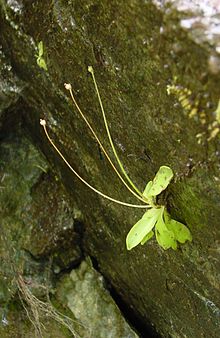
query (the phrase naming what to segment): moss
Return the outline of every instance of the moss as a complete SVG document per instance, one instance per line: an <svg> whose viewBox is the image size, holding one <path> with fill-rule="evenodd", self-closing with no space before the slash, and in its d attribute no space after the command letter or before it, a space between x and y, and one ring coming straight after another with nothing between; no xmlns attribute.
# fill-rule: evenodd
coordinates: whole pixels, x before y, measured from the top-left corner
<svg viewBox="0 0 220 338"><path fill-rule="evenodd" d="M135 308L141 319L150 320L164 336L182 334L188 336L215 334L218 324L215 317L204 304L203 296L215 303L219 293L215 286L217 266L215 255L219 229L216 221L219 217L219 171L218 136L208 143L208 126L216 117L211 113L219 100L219 77L207 72L207 61L210 55L206 46L196 44L180 26L178 12L171 10L160 11L148 2L132 1L125 5L116 1L97 3L89 0L84 2L75 1L65 2L25 2L21 15L14 15L13 21L19 26L17 31L2 13L1 40L16 73L27 85L22 94L28 108L22 116L34 142L39 145L62 179L75 202L80 206L86 221L84 244L87 251L98 260L100 268L123 298L125 302ZM75 179L51 150L38 126L40 116L47 119L51 135L76 170L96 186L110 195L128 201L134 201L121 187L110 169L100 156L99 150L71 104L63 88L63 82L72 83L77 100L106 145L106 141L96 96L86 70L88 65L94 66L115 143L127 170L136 184L143 190L146 183L156 172L161 165L169 165L176 174L176 180L168 189L167 204L176 219L187 223L191 228L194 240L185 250L174 253L160 251L154 242L129 254L125 248L125 237L130 227L140 215L134 211L110 205L92 194ZM202 102L206 115L206 122L203 126L197 118L190 120L184 114L175 97L167 96L166 89L175 77L183 88L189 88L195 96L203 94L207 97ZM48 64L48 74L40 70L34 57L36 41L43 41L47 50ZM208 257L211 267L201 269L199 262L200 255L206 262ZM198 144L196 135L204 133L204 142ZM200 310L198 321L195 308ZM213 272L214 281L210 276Z"/></svg>

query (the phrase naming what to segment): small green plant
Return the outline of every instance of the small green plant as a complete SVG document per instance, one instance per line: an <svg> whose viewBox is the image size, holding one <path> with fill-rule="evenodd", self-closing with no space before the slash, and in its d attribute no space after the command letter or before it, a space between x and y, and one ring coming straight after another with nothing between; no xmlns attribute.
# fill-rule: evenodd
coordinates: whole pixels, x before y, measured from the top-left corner
<svg viewBox="0 0 220 338"><path fill-rule="evenodd" d="M40 41L37 46L38 52L35 56L36 56L38 66L46 71L48 70L47 67L46 62L43 56L44 52L43 41Z"/></svg>
<svg viewBox="0 0 220 338"><path fill-rule="evenodd" d="M96 193L109 200L122 205L130 207L147 209L141 219L132 227L127 236L126 241L127 250L130 250L140 244L142 245L152 238L155 232L157 243L165 250L171 248L175 250L177 249L177 242L184 243L188 240L191 241L192 237L188 228L183 224L172 219L171 218L165 206L157 205L157 197L162 191L166 189L173 177L173 170L167 166L161 166L153 180L148 182L142 194L127 174L115 148L110 132L107 121L103 105L95 77L93 68L89 65L88 70L92 76L93 81L98 98L106 130L112 151L121 171L121 174L113 163L111 159L93 128L78 104L73 94L72 88L70 84L65 84L65 88L69 91L73 102L79 113L87 125L113 169L126 188L139 200L145 204L131 204L113 198L103 193L92 186L79 175L72 167L50 137L47 130L46 121L41 119L40 122L49 141L59 155L75 175L86 185Z"/></svg>
<svg viewBox="0 0 220 338"><path fill-rule="evenodd" d="M152 207L146 211L140 220L132 227L127 236L126 241L127 249L130 250L136 246L141 243L141 245L145 244L148 240L152 238L154 234L153 230L155 227L155 232L157 241L161 247L165 250L171 248L175 250L177 249L177 242L181 243L185 243L187 240L191 241L192 237L190 232L188 228L183 224L172 219L171 218L166 209L165 206L160 206L156 204L156 196L160 194L168 185L173 177L173 172L169 167L165 166L161 166L154 179L148 182L144 191L143 195Z"/></svg>

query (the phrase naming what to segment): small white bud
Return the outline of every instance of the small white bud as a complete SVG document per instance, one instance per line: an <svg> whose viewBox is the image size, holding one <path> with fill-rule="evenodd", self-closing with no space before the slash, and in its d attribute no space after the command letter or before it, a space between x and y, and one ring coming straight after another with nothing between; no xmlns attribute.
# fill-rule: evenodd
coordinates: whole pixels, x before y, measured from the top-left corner
<svg viewBox="0 0 220 338"><path fill-rule="evenodd" d="M44 119L40 119L40 125L45 126L46 126L46 121Z"/></svg>
<svg viewBox="0 0 220 338"><path fill-rule="evenodd" d="M88 71L91 73L93 73L93 67L92 66L88 66Z"/></svg>
<svg viewBox="0 0 220 338"><path fill-rule="evenodd" d="M72 89L71 84L67 83L64 83L64 85L65 89L70 90Z"/></svg>

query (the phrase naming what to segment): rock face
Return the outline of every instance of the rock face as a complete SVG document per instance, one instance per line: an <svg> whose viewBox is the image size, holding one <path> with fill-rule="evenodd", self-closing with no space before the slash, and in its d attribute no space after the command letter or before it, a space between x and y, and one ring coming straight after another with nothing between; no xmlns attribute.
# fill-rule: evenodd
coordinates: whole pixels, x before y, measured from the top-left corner
<svg viewBox="0 0 220 338"><path fill-rule="evenodd" d="M74 315L76 322L78 322L77 332L79 332L81 337L87 337L96 338L97 336L101 338L110 337L115 338L119 337L130 338L138 338L137 334L132 330L121 315L116 305L112 301L110 294L105 289L102 276L92 268L90 261L83 261L79 268L71 271L69 275L64 276L59 283L57 289L57 297L61 302L63 304L69 308Z"/></svg>
<svg viewBox="0 0 220 338"><path fill-rule="evenodd" d="M126 3L115 1L73 1L65 2L60 0L39 2L23 0L10 1L1 0L1 24L0 37L5 63L11 65L10 78L14 77L20 99L23 105L22 121L33 142L39 147L56 170L72 199L83 213L84 225L83 249L97 260L100 269L127 305L144 323L152 325L157 332L165 337L218 337L220 321L219 286L219 259L220 181L219 122L216 110L219 98L219 74L220 70L218 5L213 1L213 6L202 0L202 11L196 1L179 1L173 4L162 1L130 1ZM50 135L76 171L97 188L115 198L132 203L138 203L121 184L100 152L99 148L72 103L63 83L71 83L77 100L108 151L112 155L105 132L97 97L87 69L87 65L93 65L115 144L127 171L142 191L161 165L169 165L175 173L175 178L163 198L172 216L189 226L193 236L193 242L182 246L176 251L163 251L154 240L129 252L125 249L125 237L130 228L142 215L142 211L113 204L97 196L74 177L49 144L39 124L40 117L46 119ZM16 95L12 101L6 99L2 110L5 116L10 115L10 107L17 99ZM46 245L41 241L40 252L46 252ZM206 33L206 38L198 38Z"/></svg>
<svg viewBox="0 0 220 338"><path fill-rule="evenodd" d="M1 67L0 72L0 127L2 130L3 121L7 120L7 111L12 109L14 106L19 105L18 102L24 85L20 79L16 76L12 69L10 62L6 57L1 47L0 50L0 63Z"/></svg>
<svg viewBox="0 0 220 338"><path fill-rule="evenodd" d="M17 133L9 134L7 139L1 140L0 151L0 172L1 182L0 209L1 216L0 249L1 270L0 281L0 295L1 303L5 302L9 302L17 291L17 279L19 274L24 275L26 279L32 281L32 284L41 285L45 284L48 273L49 262L46 258L53 257L53 270L58 271L70 268L79 263L82 257L80 246L79 234L75 230L77 218L77 214L69 201L67 196L61 186L48 171L48 165L45 159L33 145L28 138L23 135L22 131L19 127ZM39 294L39 290L34 294ZM48 284L51 285L51 279ZM65 250L61 249L65 246Z"/></svg>
<svg viewBox="0 0 220 338"><path fill-rule="evenodd" d="M32 324L37 322L33 310L39 315L41 335L36 331L36 337L64 338L73 336L64 324L63 318L76 337L106 337L109 333L111 337L125 337L138 338L137 334L128 325L110 295L105 289L102 276L93 269L89 261L81 263L80 267L67 273L70 268L78 266L82 259L81 245L82 231L82 215L76 206L72 204L60 183L49 170L45 159L18 127L18 130L2 140L0 147L0 166L1 188L0 202L1 220L0 245L0 298L1 302L0 311L0 337L32 338L34 328ZM62 317L45 299L48 292L54 304L61 306L62 313L69 309L68 317ZM27 320L27 312L32 321ZM29 300L25 297L29 291ZM22 302L18 302L19 298Z"/></svg>

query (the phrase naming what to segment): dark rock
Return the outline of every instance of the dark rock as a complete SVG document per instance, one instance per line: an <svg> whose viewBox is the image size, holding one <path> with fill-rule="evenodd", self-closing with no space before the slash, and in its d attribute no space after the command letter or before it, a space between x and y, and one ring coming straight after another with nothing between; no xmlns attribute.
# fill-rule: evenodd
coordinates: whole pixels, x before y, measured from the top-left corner
<svg viewBox="0 0 220 338"><path fill-rule="evenodd" d="M219 85L218 68L219 52L218 39L198 39L200 32L205 32L210 25L197 28L192 25L189 31L182 21L185 15L193 16L193 9L188 13L164 1L155 1L164 5L159 8L147 1L134 1L126 3L116 1L97 3L91 0L80 2L71 0L67 3L60 1L5 1L1 0L1 27L0 38L7 60L13 67L13 71L25 86L22 97L27 107L23 115L23 120L33 140L42 150L61 178L76 204L81 209L85 222L84 249L97 259L100 269L123 299L143 321L148 322L164 337L218 337L220 321L219 286L219 222L220 218L219 163L219 128L215 112L219 98ZM77 171L92 184L107 194L124 201L136 203L130 194L123 188L106 162L76 110L72 108L72 104L63 86L64 82L71 83L76 97L107 149L111 153L93 85L87 70L88 65L94 66L99 87L102 95L114 141L125 167L142 191L161 165L169 165L175 171L175 179L167 190L166 203L173 217L187 224L193 234L193 242L182 246L175 252L162 250L154 240L129 252L125 249L125 237L130 228L141 216L142 212L116 205L98 197L74 177L48 143L39 122L40 117L46 119L50 135ZM37 48L39 41L43 41L44 51L43 55L48 71L39 67L39 52ZM219 25L219 10L211 18ZM187 101L187 108L182 104L182 93ZM173 88L171 95L167 95L167 85Z"/></svg>
<svg viewBox="0 0 220 338"><path fill-rule="evenodd" d="M21 92L24 86L24 84L15 74L12 69L12 65L8 62L11 62L7 58L2 49L2 47L0 44L0 128L1 130L2 126L3 123L6 118L6 112L10 109L15 106L21 94Z"/></svg>
<svg viewBox="0 0 220 338"><path fill-rule="evenodd" d="M75 207L75 212L68 202L68 198L60 184L55 179L53 175L47 173L47 163L43 157L27 138L22 135L22 130L18 130L17 134L11 135L1 143L0 150L0 173L1 191L0 200L1 222L1 230L0 234L1 248L0 256L1 262L1 301L5 302L10 300L17 290L17 280L20 274L29 281L31 285L39 285L39 290L35 287L35 294L41 294L41 285L51 285L52 274L47 282L48 272L51 262L55 265L57 270L68 269L79 263L82 256L81 252L79 235L75 232L74 225L74 219L79 216Z"/></svg>

